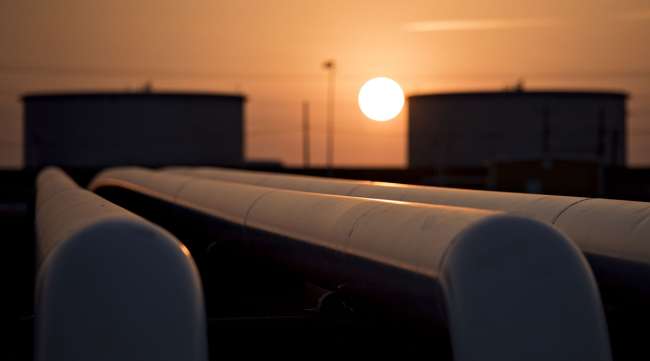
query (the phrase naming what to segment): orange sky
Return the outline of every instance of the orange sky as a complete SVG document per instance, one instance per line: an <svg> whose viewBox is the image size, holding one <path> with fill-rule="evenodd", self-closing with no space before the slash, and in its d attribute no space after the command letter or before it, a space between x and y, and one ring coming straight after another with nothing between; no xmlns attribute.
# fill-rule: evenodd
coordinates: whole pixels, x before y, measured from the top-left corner
<svg viewBox="0 0 650 361"><path fill-rule="evenodd" d="M502 88L524 77L528 88L589 88L627 90L632 96L629 105L629 162L633 165L650 165L650 22L650 3L646 0L591 1L577 0L547 1L530 0L478 1L453 0L433 1L331 1L299 0L175 1L167 0L147 1L24 0L0 2L0 166L19 166L22 162L21 148L22 116L18 95L35 90L134 90L150 79L156 89L234 91L246 93L246 154L248 159L276 159L295 166L301 163L300 112L303 99L312 103L312 160L321 165L324 159L324 134L326 75L320 66L324 59L333 58L338 62L335 163L339 165L404 165L407 160L405 111L393 122L377 123L363 117L356 104L356 93L365 80L374 76L390 76L402 84L407 94L435 91Z"/></svg>

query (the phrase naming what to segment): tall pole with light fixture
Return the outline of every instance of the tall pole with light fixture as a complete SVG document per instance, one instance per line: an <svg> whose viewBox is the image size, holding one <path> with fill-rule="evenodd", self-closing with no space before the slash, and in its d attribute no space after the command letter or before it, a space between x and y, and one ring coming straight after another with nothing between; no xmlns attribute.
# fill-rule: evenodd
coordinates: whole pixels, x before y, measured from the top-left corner
<svg viewBox="0 0 650 361"><path fill-rule="evenodd" d="M303 167L307 169L310 165L310 146L309 131L310 133L309 126L309 102L303 100L302 109L302 122L303 144Z"/></svg>
<svg viewBox="0 0 650 361"><path fill-rule="evenodd" d="M334 108L335 86L335 82L336 66L334 60L328 60L323 63L323 68L328 71L328 80L327 103L326 133L326 167L331 172L334 160Z"/></svg>

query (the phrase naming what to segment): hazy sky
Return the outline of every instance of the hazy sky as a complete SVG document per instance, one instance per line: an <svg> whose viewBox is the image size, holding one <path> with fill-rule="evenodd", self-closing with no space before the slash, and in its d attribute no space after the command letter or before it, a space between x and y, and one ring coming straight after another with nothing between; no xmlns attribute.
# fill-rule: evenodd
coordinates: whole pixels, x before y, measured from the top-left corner
<svg viewBox="0 0 650 361"><path fill-rule="evenodd" d="M323 164L326 75L320 64L329 57L337 60L336 136L335 157L336 165L405 165L407 124L404 111L394 122L378 123L366 119L357 108L356 93L364 81L374 76L390 76L401 84L407 94L435 91L498 89L514 84L519 77L525 79L527 88L600 89L630 91L628 132L629 163L650 166L650 0L567 0L555 1L521 0L486 1L446 0L433 1L321 0L144 1L132 0L95 1L81 0L20 1L0 0L0 166L22 165L22 110L18 97L25 92L45 90L134 90L150 80L158 90L209 90L246 93L246 154L248 159L277 159L297 166L301 161L300 113L302 100L310 101L312 112L312 160Z"/></svg>

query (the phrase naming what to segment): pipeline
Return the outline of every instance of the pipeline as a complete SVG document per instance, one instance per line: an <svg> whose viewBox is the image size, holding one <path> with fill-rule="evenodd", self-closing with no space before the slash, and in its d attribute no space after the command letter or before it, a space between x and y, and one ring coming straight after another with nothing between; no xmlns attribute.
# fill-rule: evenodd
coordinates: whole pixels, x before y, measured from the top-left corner
<svg viewBox="0 0 650 361"><path fill-rule="evenodd" d="M114 168L100 173L89 187L100 194L110 190L147 197L185 209L191 214L198 212L223 226L240 228L245 234L238 246L281 265L285 265L325 288L342 287L353 296L388 305L406 316L429 317L445 321L449 329L455 359L460 361L481 359L510 360L571 360L576 359L611 360L607 329L598 290L588 265L579 250L554 228L537 221L493 211L301 192L196 178L136 168Z"/></svg>
<svg viewBox="0 0 650 361"><path fill-rule="evenodd" d="M511 214L527 217L553 225L571 239L585 254L602 288L609 290L608 294L615 295L644 308L650 298L650 203L629 201L561 196L460 189L326 178L218 168L169 167L165 172L215 180L228 181L274 188L421 203L475 208L507 212Z"/></svg>
<svg viewBox="0 0 650 361"><path fill-rule="evenodd" d="M36 360L84 360L101 359L124 360L207 360L206 320L201 285L198 273L189 252L170 233L132 213L113 204L78 186L59 168L46 168L37 177L37 204L36 208L37 260L35 350Z"/></svg>

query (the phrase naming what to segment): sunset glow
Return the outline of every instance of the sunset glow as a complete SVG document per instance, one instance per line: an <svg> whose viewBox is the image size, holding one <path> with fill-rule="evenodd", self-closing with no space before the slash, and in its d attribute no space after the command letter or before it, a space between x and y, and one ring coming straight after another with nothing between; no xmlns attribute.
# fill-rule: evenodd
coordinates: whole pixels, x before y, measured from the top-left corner
<svg viewBox="0 0 650 361"><path fill-rule="evenodd" d="M386 77L378 77L367 81L360 89L358 97L359 106L363 114L369 118L376 121L387 121L393 119L400 113L404 103L404 94L402 89L398 83L391 79Z"/></svg>

